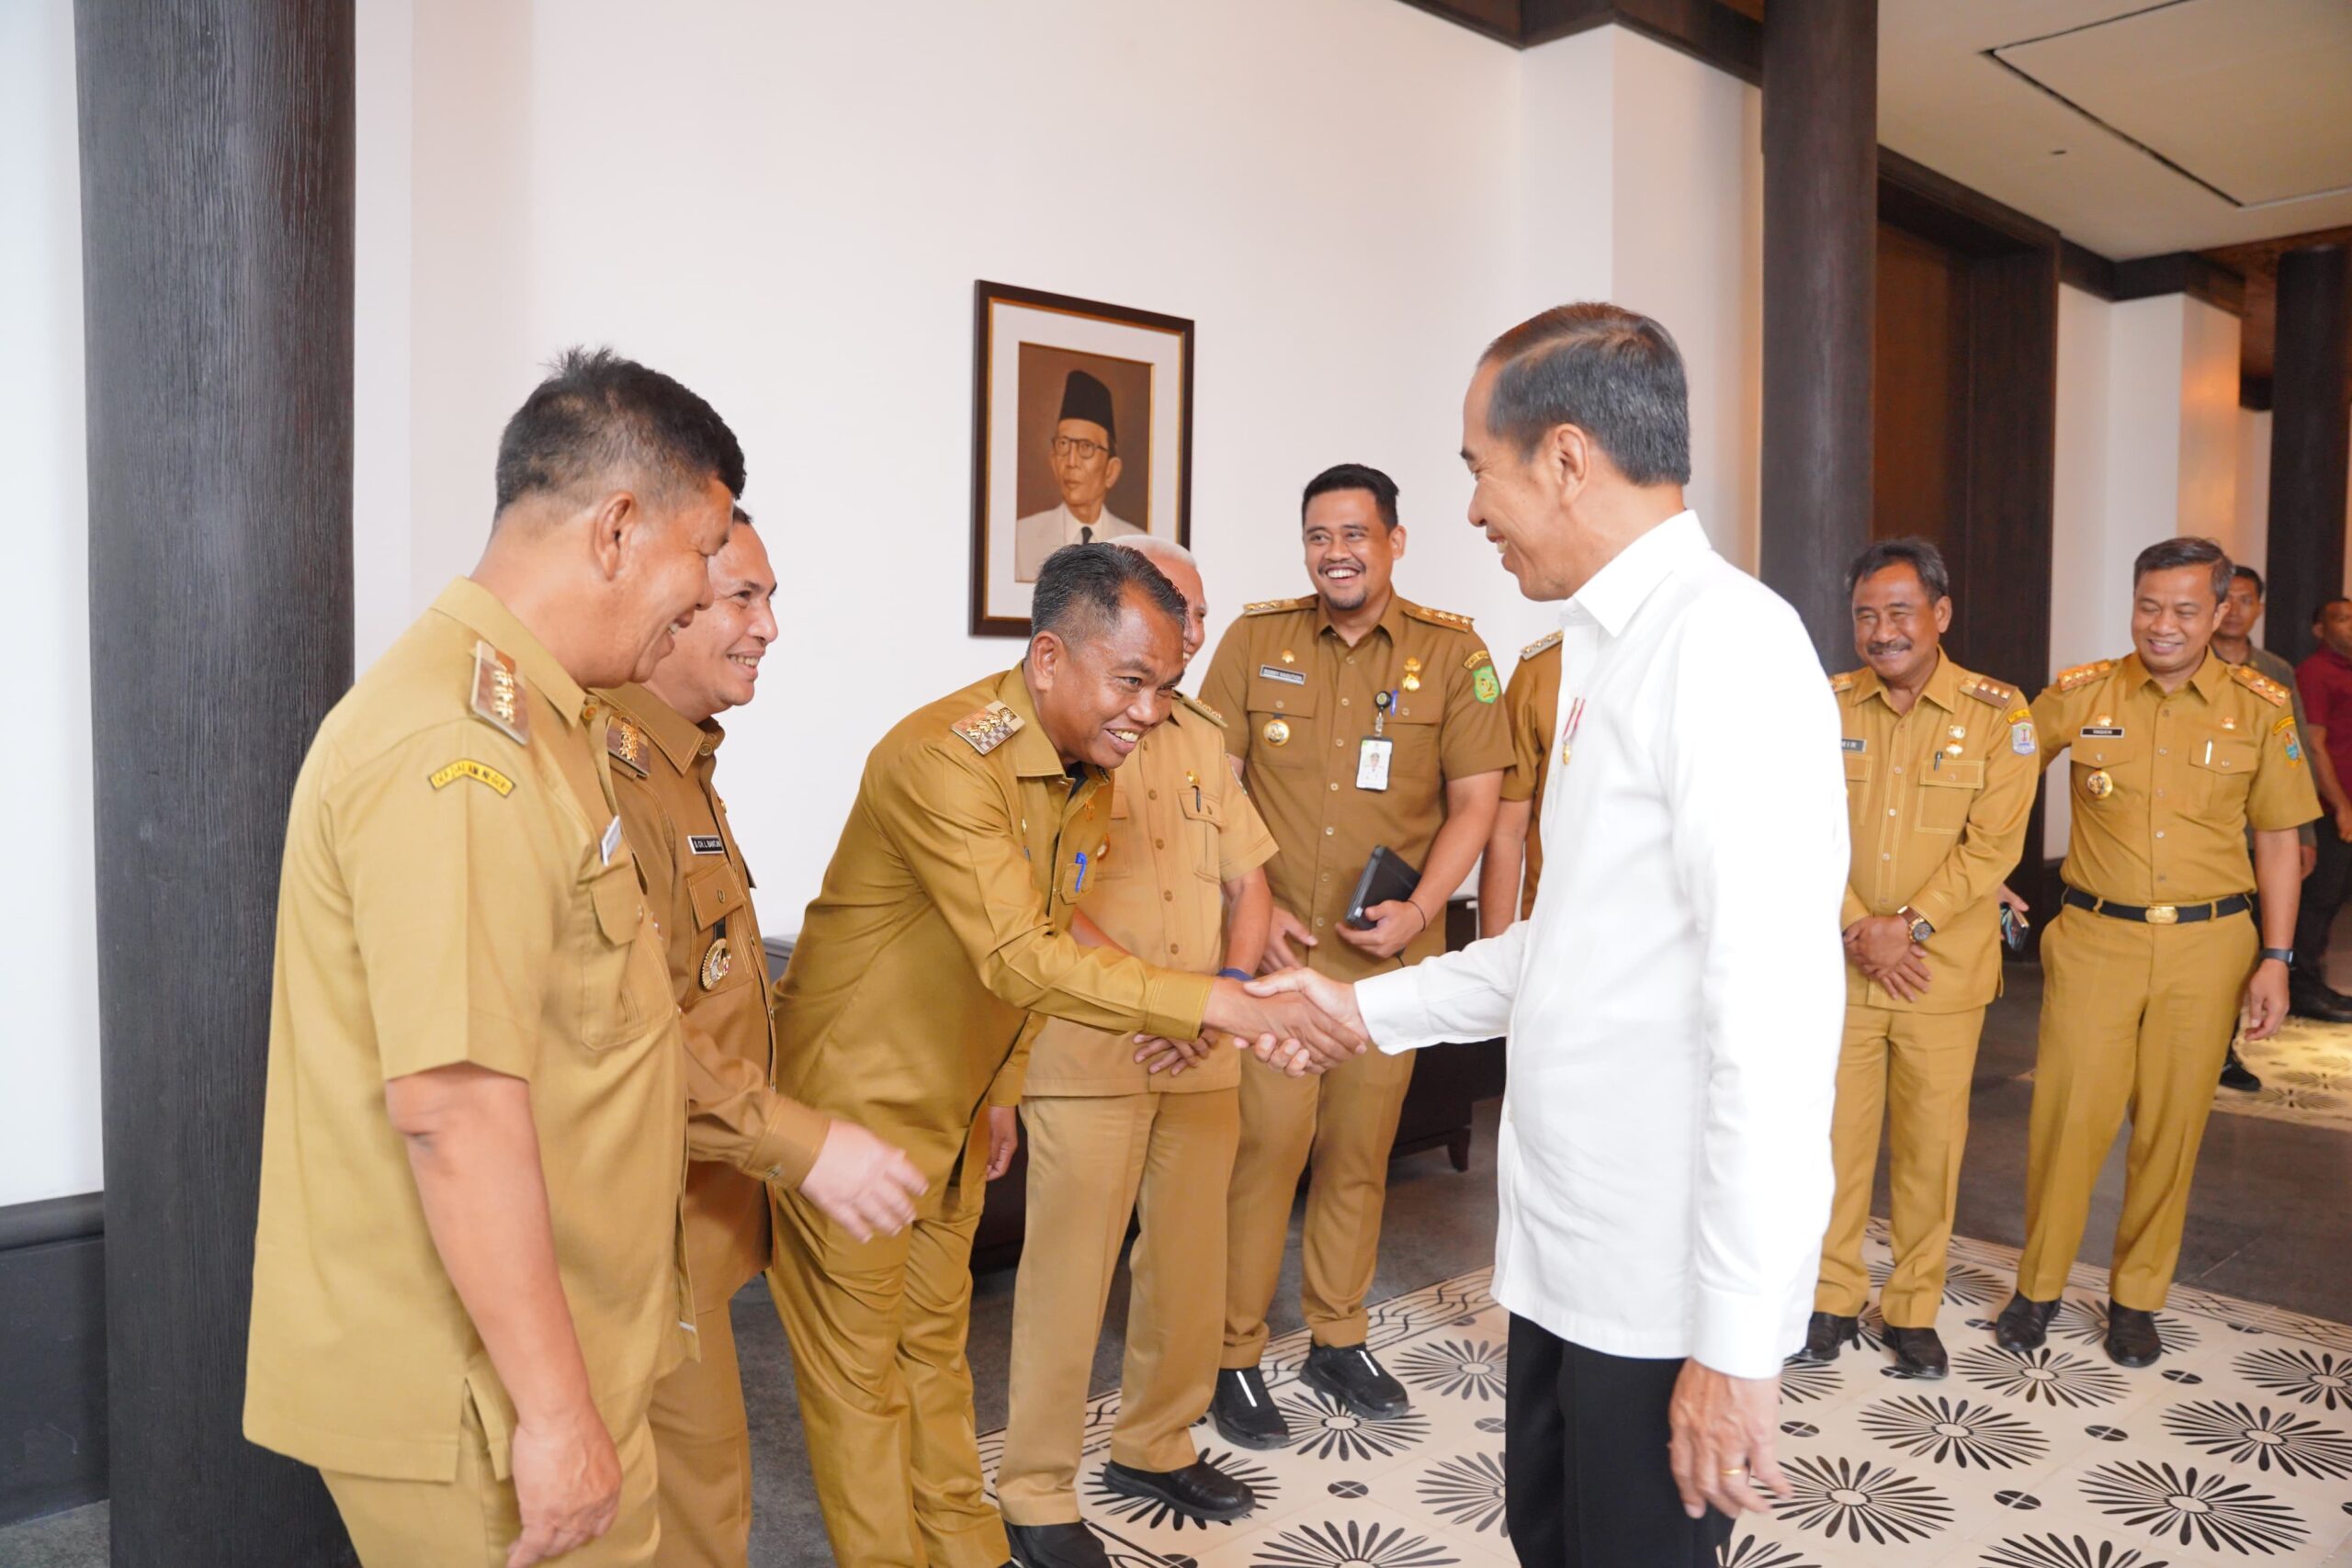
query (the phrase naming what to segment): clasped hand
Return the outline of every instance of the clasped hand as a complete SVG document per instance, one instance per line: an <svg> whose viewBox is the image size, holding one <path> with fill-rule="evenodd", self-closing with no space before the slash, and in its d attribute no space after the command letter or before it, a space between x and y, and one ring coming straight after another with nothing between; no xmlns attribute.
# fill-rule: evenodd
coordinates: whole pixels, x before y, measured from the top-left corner
<svg viewBox="0 0 2352 1568"><path fill-rule="evenodd" d="M1912 1001L1927 995L1931 976L1926 964L1926 949L1910 939L1908 923L1898 916L1866 917L1847 929L1842 939L1848 958L1870 978L1901 1000Z"/></svg>

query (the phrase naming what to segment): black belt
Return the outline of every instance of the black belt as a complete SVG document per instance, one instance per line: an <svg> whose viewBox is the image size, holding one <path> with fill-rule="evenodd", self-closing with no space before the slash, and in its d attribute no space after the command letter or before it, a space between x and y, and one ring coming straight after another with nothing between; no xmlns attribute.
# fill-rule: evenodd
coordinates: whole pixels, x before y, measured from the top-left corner
<svg viewBox="0 0 2352 1568"><path fill-rule="evenodd" d="M2100 899L2068 886L2061 902L2107 917L2157 925L2189 924L2227 917L2250 909L2253 901L2247 894L2233 895L2208 904L2135 906Z"/></svg>

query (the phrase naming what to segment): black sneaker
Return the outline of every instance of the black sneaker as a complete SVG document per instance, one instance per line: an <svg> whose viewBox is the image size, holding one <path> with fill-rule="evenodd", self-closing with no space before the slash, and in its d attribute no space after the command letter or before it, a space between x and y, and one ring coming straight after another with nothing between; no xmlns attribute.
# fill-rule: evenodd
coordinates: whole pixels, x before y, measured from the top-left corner
<svg viewBox="0 0 2352 1568"><path fill-rule="evenodd" d="M2226 1057L2219 1077L2220 1087L2245 1092L2257 1092L2263 1088L2262 1080L2246 1067L2233 1048Z"/></svg>
<svg viewBox="0 0 2352 1568"><path fill-rule="evenodd" d="M1838 1359L1847 1342L1860 1345L1859 1317L1816 1311L1809 1317L1804 1346L1787 1359L1792 1364L1826 1364Z"/></svg>
<svg viewBox="0 0 2352 1568"><path fill-rule="evenodd" d="M1006 1528L1014 1562L1009 1568L1113 1568L1102 1543L1084 1523L1023 1526L1008 1523Z"/></svg>
<svg viewBox="0 0 2352 1568"><path fill-rule="evenodd" d="M1107 1461L1102 1474L1107 1489L1123 1495L1159 1501L1186 1516L1203 1521L1232 1521L1253 1512L1258 1501L1250 1486L1204 1460L1187 1467L1170 1472L1150 1472Z"/></svg>
<svg viewBox="0 0 2352 1568"><path fill-rule="evenodd" d="M2035 1302L2017 1292L1999 1316L1996 1324L1996 1340L2001 1348L2016 1353L2024 1353L2041 1347L2045 1342L2048 1323L2056 1311L2060 1302Z"/></svg>
<svg viewBox="0 0 2352 1568"><path fill-rule="evenodd" d="M1286 1421L1270 1395L1261 1371L1254 1367L1219 1371L1209 1415L1221 1437L1238 1447L1256 1450L1277 1449L1292 1440Z"/></svg>
<svg viewBox="0 0 2352 1568"><path fill-rule="evenodd" d="M1404 1387L1385 1371L1363 1344L1349 1347L1312 1346L1301 1375L1306 1383L1340 1403L1348 1412L1366 1420L1385 1420L1403 1415L1411 1407Z"/></svg>

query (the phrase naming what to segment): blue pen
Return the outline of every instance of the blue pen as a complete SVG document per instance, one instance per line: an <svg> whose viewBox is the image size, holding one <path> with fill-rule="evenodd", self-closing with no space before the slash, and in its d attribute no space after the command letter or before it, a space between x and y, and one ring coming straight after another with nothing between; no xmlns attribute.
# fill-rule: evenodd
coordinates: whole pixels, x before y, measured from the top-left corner
<svg viewBox="0 0 2352 1568"><path fill-rule="evenodd" d="M1076 856L1077 877L1074 886L1074 892L1082 892L1083 885L1088 865L1088 855L1083 852L1079 852Z"/></svg>

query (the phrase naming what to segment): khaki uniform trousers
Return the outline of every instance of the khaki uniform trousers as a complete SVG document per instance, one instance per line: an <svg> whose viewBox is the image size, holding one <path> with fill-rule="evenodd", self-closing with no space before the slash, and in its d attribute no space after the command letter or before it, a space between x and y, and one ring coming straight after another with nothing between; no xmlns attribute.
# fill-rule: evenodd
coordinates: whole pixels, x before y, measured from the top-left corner
<svg viewBox="0 0 2352 1568"><path fill-rule="evenodd" d="M1940 1303L1968 1122L1970 1089L1985 1009L1928 1013L1849 1004L1842 1038L1831 1140L1837 1186L1820 1263L1815 1309L1859 1317L1868 1299L1869 1279L1861 1250L1874 1188L1882 1122L1891 1122L1890 1208L1894 1267L1882 1292L1882 1314L1890 1327L1933 1327Z"/></svg>
<svg viewBox="0 0 2352 1568"><path fill-rule="evenodd" d="M970 1253L985 1195L986 1119L980 1121L956 1179L918 1201L917 1217L906 1232L860 1244L793 1192L777 1193L770 1290L793 1350L798 1405L815 1485L835 1561L863 1568L1001 1568L1011 1554L1001 1518L985 1495L966 1346L971 1292Z"/></svg>
<svg viewBox="0 0 2352 1568"><path fill-rule="evenodd" d="M2114 1243L2110 1293L2118 1304L2149 1312L2164 1307L2177 1259L2195 1163L2243 992L2260 942L2247 916L2165 927L2116 919L2069 906L2045 930L2041 946L2045 980L2030 1137L2025 1244L2017 1289L2034 1301L2059 1298L2086 1226L2094 1182L2128 1111L2132 1120L2124 1202Z"/></svg>
<svg viewBox="0 0 2352 1568"><path fill-rule="evenodd" d="M750 1440L734 1334L727 1302L696 1313L700 1360L686 1361L656 1384L648 1417L657 1454L662 1541L657 1568L743 1568L748 1556L752 1485Z"/></svg>
<svg viewBox="0 0 2352 1568"><path fill-rule="evenodd" d="M523 1530L512 1476L497 1473L482 1427L469 1401L459 1442L458 1473L451 1483L375 1478L329 1471L321 1472L364 1568L503 1568ZM661 1526L656 1495L655 1457L650 1428L643 1422L616 1443L623 1479L616 1522L605 1535L558 1560L565 1568L650 1568L655 1562Z"/></svg>
<svg viewBox="0 0 2352 1568"><path fill-rule="evenodd" d="M1025 1526L1079 1522L1077 1483L1096 1341L1130 1213L1140 1213L1141 1230L1133 1250L1120 1412L1109 1448L1112 1461L1152 1472L1182 1469L1198 1458L1189 1428L1204 1415L1213 1395L1219 1348L1221 1270L1226 1254L1226 1191L1239 1132L1238 1090L1026 1099L1021 1111L1029 1148L1025 1246L1017 1275L1010 1372L1010 1417L996 1486L1006 1520Z"/></svg>
<svg viewBox="0 0 2352 1568"><path fill-rule="evenodd" d="M1322 1075L1296 1078L1246 1064L1240 1091L1240 1137L1230 1184L1223 1368L1257 1366L1269 1337L1265 1317L1278 1283L1292 1206L1301 1171L1313 1159L1302 1243L1303 1313L1316 1344L1344 1347L1363 1344L1369 1329L1364 1305L1375 1271L1388 1160L1412 1069L1411 1054L1391 1055L1374 1049Z"/></svg>

